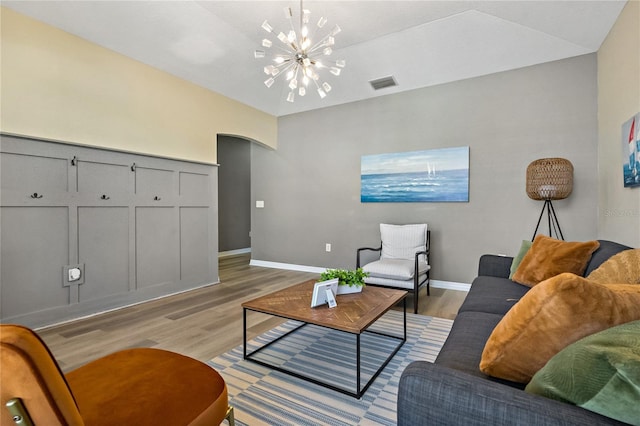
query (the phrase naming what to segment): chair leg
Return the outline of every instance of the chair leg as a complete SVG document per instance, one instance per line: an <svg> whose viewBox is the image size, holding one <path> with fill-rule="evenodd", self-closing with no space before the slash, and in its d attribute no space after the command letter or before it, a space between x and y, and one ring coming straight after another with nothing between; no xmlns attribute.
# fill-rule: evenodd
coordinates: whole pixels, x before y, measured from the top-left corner
<svg viewBox="0 0 640 426"><path fill-rule="evenodd" d="M225 418L227 421L229 426L235 426L234 408L231 406L229 406L226 414Z"/></svg>
<svg viewBox="0 0 640 426"><path fill-rule="evenodd" d="M414 314L418 314L418 305L419 289L414 292Z"/></svg>

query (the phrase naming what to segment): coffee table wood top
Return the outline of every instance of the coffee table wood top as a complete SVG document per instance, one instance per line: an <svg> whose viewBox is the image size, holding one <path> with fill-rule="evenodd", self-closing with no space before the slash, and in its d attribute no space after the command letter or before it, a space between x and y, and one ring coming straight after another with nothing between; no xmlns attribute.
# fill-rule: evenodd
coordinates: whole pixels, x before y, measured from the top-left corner
<svg viewBox="0 0 640 426"><path fill-rule="evenodd" d="M310 307L315 280L310 280L243 303L242 308L322 326L355 334L360 334L392 307L407 296L407 291L370 286L365 286L361 292L336 296L338 306L332 309L325 305L312 308Z"/></svg>

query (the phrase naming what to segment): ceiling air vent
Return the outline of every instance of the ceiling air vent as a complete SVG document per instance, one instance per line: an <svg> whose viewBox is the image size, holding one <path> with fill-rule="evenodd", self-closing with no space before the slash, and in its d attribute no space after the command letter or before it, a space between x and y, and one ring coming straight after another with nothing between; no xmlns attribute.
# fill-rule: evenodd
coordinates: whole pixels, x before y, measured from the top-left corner
<svg viewBox="0 0 640 426"><path fill-rule="evenodd" d="M397 83L393 77L394 76L387 76L389 77L385 77L374 80L369 81L369 82L374 90L378 90L389 87L396 86L397 86Z"/></svg>

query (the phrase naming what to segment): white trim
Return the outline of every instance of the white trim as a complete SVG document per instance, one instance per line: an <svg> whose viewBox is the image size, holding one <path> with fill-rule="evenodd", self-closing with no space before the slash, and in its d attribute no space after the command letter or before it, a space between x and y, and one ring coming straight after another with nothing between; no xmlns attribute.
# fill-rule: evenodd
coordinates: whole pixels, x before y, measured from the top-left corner
<svg viewBox="0 0 640 426"><path fill-rule="evenodd" d="M256 266L270 268L282 269L295 271L317 273L321 273L330 268L317 267L301 265L282 263L276 262L266 261L251 259L250 266Z"/></svg>
<svg viewBox="0 0 640 426"><path fill-rule="evenodd" d="M327 268L318 267L283 263L251 259L250 266L254 266L290 270L303 272L320 273L325 272ZM468 292L470 290L471 284L438 280L431 280L429 285L433 288L437 288Z"/></svg>
<svg viewBox="0 0 640 426"><path fill-rule="evenodd" d="M219 258L224 257L242 254L251 253L251 248L249 247L250 248L245 248L232 250L220 252L218 252L218 256Z"/></svg>
<svg viewBox="0 0 640 426"><path fill-rule="evenodd" d="M436 280L430 280L430 288L438 288L451 290L462 291L468 292L471 288L471 284L455 282Z"/></svg>

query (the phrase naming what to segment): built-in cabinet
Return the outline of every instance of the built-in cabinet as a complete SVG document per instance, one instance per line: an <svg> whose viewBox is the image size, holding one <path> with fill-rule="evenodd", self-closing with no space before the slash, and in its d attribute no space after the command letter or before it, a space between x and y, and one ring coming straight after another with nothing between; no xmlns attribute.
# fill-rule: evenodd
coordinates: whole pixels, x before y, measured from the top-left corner
<svg viewBox="0 0 640 426"><path fill-rule="evenodd" d="M68 144L2 135L0 147L0 318L2 322L15 322L34 327L66 320L218 282L217 245L217 165L195 163ZM69 269L80 270L80 278L70 276Z"/></svg>

